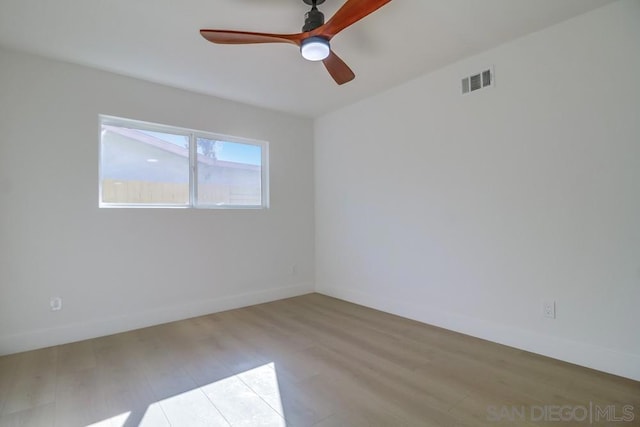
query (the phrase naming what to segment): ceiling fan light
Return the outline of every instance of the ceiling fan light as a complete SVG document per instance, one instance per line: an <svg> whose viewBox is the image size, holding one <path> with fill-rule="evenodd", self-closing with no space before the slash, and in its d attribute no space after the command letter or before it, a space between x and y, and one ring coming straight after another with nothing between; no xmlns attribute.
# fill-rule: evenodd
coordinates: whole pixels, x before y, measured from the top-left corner
<svg viewBox="0 0 640 427"><path fill-rule="evenodd" d="M320 61L325 59L329 56L330 52L330 44L328 40L324 38L316 36L312 36L302 41L301 46L301 53L304 58L310 61Z"/></svg>

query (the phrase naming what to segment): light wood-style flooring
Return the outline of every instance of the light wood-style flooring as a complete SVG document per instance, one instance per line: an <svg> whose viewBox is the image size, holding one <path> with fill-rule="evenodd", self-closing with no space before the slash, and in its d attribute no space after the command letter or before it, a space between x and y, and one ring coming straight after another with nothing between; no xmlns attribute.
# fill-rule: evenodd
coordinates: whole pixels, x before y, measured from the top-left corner
<svg viewBox="0 0 640 427"><path fill-rule="evenodd" d="M640 425L640 383L415 322L321 295L308 295L85 341L0 358L0 426L189 426L395 426L614 425L623 427ZM628 421L583 423L532 420L530 410L550 406L594 406L611 409L607 416L626 417ZM624 405L632 405L635 419L630 422L623 411Z"/></svg>

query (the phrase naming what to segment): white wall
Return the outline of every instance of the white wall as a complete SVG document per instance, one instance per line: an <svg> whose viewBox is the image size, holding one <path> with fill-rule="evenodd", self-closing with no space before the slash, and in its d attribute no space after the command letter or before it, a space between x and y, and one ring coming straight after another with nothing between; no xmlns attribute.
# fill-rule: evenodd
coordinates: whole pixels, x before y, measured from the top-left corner
<svg viewBox="0 0 640 427"><path fill-rule="evenodd" d="M640 373L640 131L640 1L628 0L613 4L455 64L321 118L315 123L316 219L316 288L327 294L469 334L640 380ZM497 87L462 97L459 79L488 65L495 65ZM557 300L557 318L553 320L542 317L542 299Z"/></svg>
<svg viewBox="0 0 640 427"><path fill-rule="evenodd" d="M313 195L313 129L311 121L72 65L0 50L0 354L57 344L312 291L314 274ZM271 209L265 210L98 209L98 113L270 141ZM64 298L64 310L52 313L48 306L51 295Z"/></svg>

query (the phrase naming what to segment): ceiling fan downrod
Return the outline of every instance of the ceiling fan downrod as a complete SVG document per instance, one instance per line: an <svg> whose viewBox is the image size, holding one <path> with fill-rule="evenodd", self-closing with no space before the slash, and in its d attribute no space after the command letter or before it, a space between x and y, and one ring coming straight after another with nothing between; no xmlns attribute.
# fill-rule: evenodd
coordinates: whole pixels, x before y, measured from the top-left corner
<svg viewBox="0 0 640 427"><path fill-rule="evenodd" d="M325 0L303 0L303 2L312 6L311 10L305 14L305 23L302 29L303 32L309 32L321 26L325 23L324 18L324 14L317 9L317 5L323 3Z"/></svg>

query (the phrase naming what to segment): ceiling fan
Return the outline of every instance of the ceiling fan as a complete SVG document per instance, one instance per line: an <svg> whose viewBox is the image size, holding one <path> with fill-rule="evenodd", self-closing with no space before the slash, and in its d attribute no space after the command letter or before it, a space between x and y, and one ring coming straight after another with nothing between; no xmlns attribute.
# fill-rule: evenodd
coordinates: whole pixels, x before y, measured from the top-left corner
<svg viewBox="0 0 640 427"><path fill-rule="evenodd" d="M343 5L328 22L324 23L324 14L317 9L317 5L323 4L325 0L302 0L308 5L312 6L311 10L305 14L305 23L300 34L275 34L239 31L204 29L200 30L201 35L210 42L221 44L288 43L299 46L303 57L311 61L322 61L326 68L337 84L341 85L354 79L355 75L351 69L333 52L330 46L330 40L341 31L377 10L392 0L347 0Z"/></svg>

